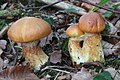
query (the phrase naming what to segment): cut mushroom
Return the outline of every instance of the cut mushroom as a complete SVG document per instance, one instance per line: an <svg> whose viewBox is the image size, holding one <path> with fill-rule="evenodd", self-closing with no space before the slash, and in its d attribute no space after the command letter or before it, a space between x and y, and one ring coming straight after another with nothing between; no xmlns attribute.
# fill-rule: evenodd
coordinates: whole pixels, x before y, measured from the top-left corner
<svg viewBox="0 0 120 80"><path fill-rule="evenodd" d="M82 52L82 47L80 46L83 46L79 43L83 40L81 39L80 38L81 35L82 37L83 33L79 28L77 24L73 24L75 25L71 25L71 26L67 28L66 33L66 35L70 37L68 45L69 53L73 63L73 65L79 65L82 60L83 60L84 56ZM83 56L82 58L80 57Z"/></svg>
<svg viewBox="0 0 120 80"><path fill-rule="evenodd" d="M8 33L8 35L13 41L21 43L23 48L23 53L27 62L29 62L31 66L32 66L37 70L39 70L41 66L41 65L45 64L48 60L49 57L46 55L38 44L39 43L39 39L44 38L44 37L49 35L51 32L51 26L45 21L41 19L33 17L26 17L22 18L18 20L14 23L12 25L9 29L7 35Z"/></svg>
<svg viewBox="0 0 120 80"><path fill-rule="evenodd" d="M86 55L84 59L85 59L84 62L91 62L95 61L104 62L104 56L101 43L101 37L100 32L104 30L105 26L105 23L101 15L95 12L90 12L82 16L79 20L79 26L80 30L84 31L82 32L87 32L84 34L90 34L90 36L86 37L85 37L83 45L82 52Z"/></svg>

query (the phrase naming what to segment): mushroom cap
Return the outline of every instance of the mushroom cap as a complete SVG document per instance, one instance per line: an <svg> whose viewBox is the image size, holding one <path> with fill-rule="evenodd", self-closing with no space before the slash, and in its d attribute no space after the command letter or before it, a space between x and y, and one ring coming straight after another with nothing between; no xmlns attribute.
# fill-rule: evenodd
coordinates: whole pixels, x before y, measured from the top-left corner
<svg viewBox="0 0 120 80"><path fill-rule="evenodd" d="M75 37L83 35L83 32L79 29L78 24L73 24L75 25L71 25L71 26L67 28L66 33L66 35L71 37Z"/></svg>
<svg viewBox="0 0 120 80"><path fill-rule="evenodd" d="M12 24L7 33L8 34L8 38L9 36L13 41L18 42L29 42L41 39L42 38L49 35L51 32L51 26L45 21L41 19L33 17L24 17L18 20L14 23Z"/></svg>
<svg viewBox="0 0 120 80"><path fill-rule="evenodd" d="M95 12L90 12L80 17L79 22L79 27L83 32L94 33L98 33L104 30L105 26L105 23L103 17L99 14Z"/></svg>

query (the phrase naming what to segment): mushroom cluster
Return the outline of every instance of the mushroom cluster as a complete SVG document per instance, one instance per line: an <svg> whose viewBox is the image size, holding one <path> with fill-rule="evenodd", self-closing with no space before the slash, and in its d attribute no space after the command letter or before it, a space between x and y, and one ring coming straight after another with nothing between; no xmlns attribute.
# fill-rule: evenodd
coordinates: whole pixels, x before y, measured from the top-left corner
<svg viewBox="0 0 120 80"><path fill-rule="evenodd" d="M77 38L79 39L73 39L73 38L71 39L70 37L68 45L70 55L72 59L73 64L73 66L75 62L77 66L78 65L81 63L87 62L91 62L95 61L104 62L104 56L102 48L101 39L101 37L100 32L104 30L105 26L105 24L104 20L101 15L95 12L90 12L80 17L78 25L76 29L80 29L76 31L76 30L71 28L71 31L69 31L70 26L69 28L68 26L68 30L67 28L66 33L69 37L70 35L68 35L68 32L70 32L71 35L74 32L75 36L79 37ZM84 39L82 38L81 40L81 35L80 34L79 36L77 31L81 31L85 33L82 36L83 37L84 35ZM83 40L83 43L80 47L79 43Z"/></svg>
<svg viewBox="0 0 120 80"><path fill-rule="evenodd" d="M27 62L37 70L39 70L41 66L42 65L48 61L48 56L46 55L38 44L39 44L39 39L43 38L47 36L51 33L51 26L45 21L41 19L33 17L24 17L18 20L14 23L12 25L9 29L7 35L8 33L8 37L12 39L13 41L21 43L23 49L23 53L25 58Z"/></svg>

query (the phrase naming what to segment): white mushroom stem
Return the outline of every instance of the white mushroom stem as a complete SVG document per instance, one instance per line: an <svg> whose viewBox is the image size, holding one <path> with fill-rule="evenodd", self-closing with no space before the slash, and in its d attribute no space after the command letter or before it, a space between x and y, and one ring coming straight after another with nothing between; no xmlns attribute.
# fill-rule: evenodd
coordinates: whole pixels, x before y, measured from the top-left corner
<svg viewBox="0 0 120 80"><path fill-rule="evenodd" d="M23 43L22 42L23 52L23 53L27 62L30 63L31 67L32 66L37 70L39 70L41 66L41 65L45 64L48 60L49 57L46 55L38 44L38 41L33 41L35 42Z"/></svg>
<svg viewBox="0 0 120 80"><path fill-rule="evenodd" d="M71 57L73 64L74 65L79 65L81 63L87 62L91 62L95 61L104 62L104 54L102 48L101 40L101 36L100 34L96 34L86 33L85 35L78 37L73 38L73 37L69 39L68 47L69 51L69 53ZM80 43L83 39L83 46L80 45Z"/></svg>
<svg viewBox="0 0 120 80"><path fill-rule="evenodd" d="M89 36L84 39L83 48L82 46L82 51L84 54L85 55L87 56L85 57L84 58L84 62L91 62L95 61L104 62L104 54L102 49L101 36L100 34L94 34L90 36ZM81 57L82 57L82 56L81 55Z"/></svg>
<svg viewBox="0 0 120 80"><path fill-rule="evenodd" d="M82 49L80 45L80 40L75 40L78 38L70 38L69 40L68 47L70 56L72 60L73 65L79 65L82 60L83 56L82 58L83 54L82 56L83 52L82 54Z"/></svg>

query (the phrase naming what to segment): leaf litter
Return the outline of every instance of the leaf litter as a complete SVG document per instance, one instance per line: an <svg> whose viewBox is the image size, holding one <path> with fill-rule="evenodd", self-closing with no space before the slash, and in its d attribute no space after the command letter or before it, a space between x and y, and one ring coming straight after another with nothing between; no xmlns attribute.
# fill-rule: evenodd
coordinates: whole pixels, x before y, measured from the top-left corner
<svg viewBox="0 0 120 80"><path fill-rule="evenodd" d="M13 44L13 48L15 48L16 54L13 54L11 47L6 35L6 31L0 38L1 38L0 43L0 56L1 54L0 63L0 78L4 80L10 79L13 80L17 80L20 78L24 80L31 79L39 80L38 78L41 74L42 78L41 80L72 80L94 80L94 75L98 74L97 80L98 79L100 79L98 77L102 75L100 73L104 71L108 71L105 76L109 75L109 76L116 80L119 80L120 78L119 72L119 68L120 67L116 67L116 64L119 66L120 64L119 60L116 62L112 63L106 62L107 66L103 64L104 66L102 67L106 68L105 70L93 65L87 65L87 67L83 68L83 65L80 65L78 70L72 66L71 62L70 57L68 54L67 48L66 46L67 44L65 40L69 39L68 38L65 34L65 31L69 24L77 22L80 16L76 16L76 14L72 14L73 11L74 13L74 9L58 10L58 9L53 10L51 7L47 12L47 8L46 11L37 11L34 13L35 10L33 9L23 9L22 7L23 11L19 17L17 17L18 20L21 17L28 15L35 16L38 14L37 17L41 17L47 20L52 26L53 32L46 38L41 41L40 44L43 48L46 53L48 52L50 53L46 54L50 56L50 62L45 66L49 65L53 65L51 66L57 65L60 67L49 69L50 70L47 69L40 74L38 75L33 73L31 71L27 66L22 66L27 64L26 63L24 58L21 53L22 53L21 49L14 47L19 45L17 43ZM107 23L109 27L104 31L102 33L103 40L102 41L103 50L105 54L105 58L106 57L110 60L120 59L120 58L116 57L116 55L120 55L120 34L119 36L120 31L120 27L119 20L117 20L115 26L114 26L112 22L114 22L115 18L119 15L116 14L111 16L115 17L113 18L106 18L106 23ZM15 7L19 8L17 7L16 3L12 2L3 2L5 3L1 3L1 9L4 9L9 8L9 7L14 5L13 10ZM26 6L30 6L35 7L35 4L39 5L39 4L32 2L34 3L25 4L27 3L23 4ZM96 0L92 1L90 0L86 0L93 3L97 4L102 0ZM9 63L14 62L14 59L16 56L20 58L16 60L15 65L12 65ZM98 9L98 12L104 14L102 13L107 11L106 10L102 11L101 9ZM86 71L90 69L94 70L94 73L92 74L88 71ZM13 22L16 21L16 17L17 16L12 16ZM71 0L72 3L76 4L77 0ZM108 68L108 66L112 66L109 64L115 65L113 68ZM105 6L106 6L113 3L111 2L104 5ZM56 16L56 14L58 11L60 16ZM65 73L65 71L68 71L68 73ZM75 69L73 69L69 68L72 67ZM20 66L15 66L19 64ZM7 56L7 55L11 55L12 56ZM18 4L20 4L20 2L17 3ZM109 55L110 57L109 59L108 57ZM112 75L110 76L109 73ZM20 48L21 46L21 45L19 46ZM40 72L41 71L37 72L40 73ZM119 0L114 0L117 1ZM35 74L37 75L36 77ZM69 0L65 0L67 1ZM27 11L27 15L26 13ZM64 43L65 41L65 45ZM64 50L63 48L64 46Z"/></svg>

